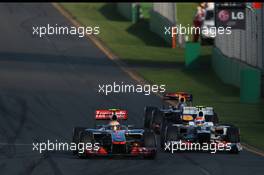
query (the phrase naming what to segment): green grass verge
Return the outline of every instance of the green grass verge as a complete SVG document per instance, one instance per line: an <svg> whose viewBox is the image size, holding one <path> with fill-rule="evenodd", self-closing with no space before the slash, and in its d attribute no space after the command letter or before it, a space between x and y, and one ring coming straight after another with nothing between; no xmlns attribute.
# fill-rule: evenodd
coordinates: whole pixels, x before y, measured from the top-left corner
<svg viewBox="0 0 264 175"><path fill-rule="evenodd" d="M176 8L177 16L176 14L178 22L185 26L192 25L193 23L193 19L196 12L197 7L198 3L176 3Z"/></svg>
<svg viewBox="0 0 264 175"><path fill-rule="evenodd" d="M211 47L203 47L200 61L203 63L203 69L195 70L186 70L184 67L184 49L172 49L166 46L165 42L159 37L150 32L148 28L148 20L140 21L137 25L127 21L118 14L115 10L114 4L92 3L63 3L63 5L69 12L75 16L78 21L87 26L100 26L100 33L99 38L117 55L123 60L135 66L137 71L147 80L154 83L166 84L167 90L170 91L183 90L193 93L195 102L197 104L214 106L222 122L233 123L240 127L241 133L242 141L260 148L264 148L264 137L262 133L264 133L264 101L257 105L243 104L239 103L239 89L223 84L210 67L209 63L211 52ZM186 14L186 11L181 12Z"/></svg>
<svg viewBox="0 0 264 175"><path fill-rule="evenodd" d="M176 3L176 16L178 24L180 24L185 27L191 27L193 25L193 21L197 8L198 3ZM192 37L190 33L188 36L188 40L190 41Z"/></svg>

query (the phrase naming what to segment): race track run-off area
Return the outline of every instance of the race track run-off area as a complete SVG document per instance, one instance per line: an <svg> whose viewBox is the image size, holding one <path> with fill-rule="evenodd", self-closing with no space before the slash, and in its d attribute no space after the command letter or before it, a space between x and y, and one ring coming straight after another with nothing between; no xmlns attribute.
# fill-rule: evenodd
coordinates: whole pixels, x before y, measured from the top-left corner
<svg viewBox="0 0 264 175"><path fill-rule="evenodd" d="M156 160L151 160L123 158L81 159L73 156L71 152L63 151L46 152L42 154L32 150L32 142L44 142L48 140L67 142L71 141L73 127L78 126L94 127L94 113L95 109L116 108L127 109L129 114L128 123L139 127L143 127L143 107L149 104L160 106L162 102L158 96L132 93L119 93L108 95L98 93L98 84L110 84L115 81L131 84L138 83L133 80L90 41L85 38L79 38L75 36L62 36L38 37L32 35L32 26L39 26L48 24L73 25L50 4L0 4L0 19L2 23L0 27L0 147L0 175L71 175L94 174L98 175L111 174L138 174L169 175L173 174L184 175L192 174L199 175L218 175L222 174L261 175L264 171L264 157L243 150L239 155L225 154L195 153L180 153L170 154L159 151Z"/></svg>

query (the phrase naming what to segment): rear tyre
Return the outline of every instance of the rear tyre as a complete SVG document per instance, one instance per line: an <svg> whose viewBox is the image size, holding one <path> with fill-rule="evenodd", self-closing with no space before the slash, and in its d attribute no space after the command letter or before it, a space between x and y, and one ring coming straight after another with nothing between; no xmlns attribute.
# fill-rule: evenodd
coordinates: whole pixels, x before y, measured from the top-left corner
<svg viewBox="0 0 264 175"><path fill-rule="evenodd" d="M216 113L213 114L215 115L209 115L205 116L205 121L207 122L211 122L215 125L219 123L219 121L218 117Z"/></svg>
<svg viewBox="0 0 264 175"><path fill-rule="evenodd" d="M144 145L146 148L150 148L156 150L152 152L154 153L152 153L148 155L144 155L144 158L150 159L154 159L156 156L156 152L157 147L156 138L155 134L151 131L145 131L144 134Z"/></svg>
<svg viewBox="0 0 264 175"><path fill-rule="evenodd" d="M165 137L163 145L163 147L165 147L165 143L169 144L168 143L168 142L177 141L179 141L179 128L176 126L167 126L166 130L165 131ZM163 150L166 152L171 151L169 150Z"/></svg>
<svg viewBox="0 0 264 175"><path fill-rule="evenodd" d="M179 130L177 126L168 126L167 128L166 137L166 141L178 141L179 139Z"/></svg>
<svg viewBox="0 0 264 175"><path fill-rule="evenodd" d="M232 127L227 128L226 139L227 142L234 143L238 143L240 142L239 129L236 127L232 126ZM236 145L235 145L231 147L230 153L234 154L238 154L239 152L239 151Z"/></svg>
<svg viewBox="0 0 264 175"><path fill-rule="evenodd" d="M82 127L76 127L73 129L72 142L75 143L77 145L80 141L80 133L84 131L86 128ZM79 152L78 151L77 149L73 151L74 156L75 155Z"/></svg>
<svg viewBox="0 0 264 175"><path fill-rule="evenodd" d="M151 125L152 117L152 111L158 109L157 107L150 106L146 106L144 109L144 128L150 129Z"/></svg>
<svg viewBox="0 0 264 175"><path fill-rule="evenodd" d="M239 143L240 142L239 133L239 129L236 127L231 127L227 129L227 135L228 141L229 141L233 143Z"/></svg>
<svg viewBox="0 0 264 175"><path fill-rule="evenodd" d="M219 123L219 119L217 113L214 112L214 116L213 121L214 124L218 124Z"/></svg>

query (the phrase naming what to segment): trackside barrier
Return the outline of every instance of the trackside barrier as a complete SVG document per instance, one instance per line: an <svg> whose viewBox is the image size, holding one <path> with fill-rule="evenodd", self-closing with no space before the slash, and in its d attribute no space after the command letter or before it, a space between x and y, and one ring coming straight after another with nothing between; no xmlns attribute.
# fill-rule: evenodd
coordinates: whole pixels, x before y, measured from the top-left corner
<svg viewBox="0 0 264 175"><path fill-rule="evenodd" d="M264 97L264 71L262 72L261 85L261 96Z"/></svg>
<svg viewBox="0 0 264 175"><path fill-rule="evenodd" d="M188 42L185 44L185 66L188 68L194 68L198 67L197 63L200 53L201 48L200 43L196 43Z"/></svg>
<svg viewBox="0 0 264 175"><path fill-rule="evenodd" d="M140 17L140 8L139 4L135 3L133 3L132 6L132 21L133 23L137 23Z"/></svg>
<svg viewBox="0 0 264 175"><path fill-rule="evenodd" d="M118 3L116 4L118 12L124 17L129 20L132 20L132 4L134 3Z"/></svg>
<svg viewBox="0 0 264 175"><path fill-rule="evenodd" d="M218 48L214 48L213 50L212 65L216 73L224 83L236 86L236 87L240 88L240 96L241 102L252 103L257 103L260 96L261 89L260 91L261 85L261 71L258 69L248 65L235 59L228 57L222 54L220 50Z"/></svg>
<svg viewBox="0 0 264 175"><path fill-rule="evenodd" d="M215 46L220 50L222 54L230 58L231 61L236 60L241 64L240 62L242 62L249 67L257 69L262 69L262 76L264 76L264 43L263 45L264 37L264 8L263 4L257 3L248 3L247 5L245 17L246 17L246 26L245 30L232 30L232 35L217 35L215 39ZM231 80L236 82L230 84L235 84L239 88L240 86L240 75L236 75L240 72L237 70L228 73L235 73L235 75L230 75L230 77L234 76L239 77L236 79L234 78ZM262 96L264 96L264 78L262 78L261 88L262 92ZM222 75L221 80L224 76L225 81L229 82L231 81L229 77ZM233 64L234 69L239 69L242 67ZM221 67L215 65L216 68ZM220 72L217 69L216 72ZM229 60L226 61L229 62Z"/></svg>
<svg viewBox="0 0 264 175"><path fill-rule="evenodd" d="M131 21L134 23L135 23L139 20L140 16L140 7L138 3L117 3L116 6L117 6L117 10L122 16Z"/></svg>
<svg viewBox="0 0 264 175"><path fill-rule="evenodd" d="M151 11L150 12L150 30L158 35L166 41L164 42L166 42L171 45L172 43L172 36L169 34L165 35L165 27L169 27L176 26L176 4L174 3L159 3L155 2L152 7L153 7ZM174 46L176 47L176 43L173 44L175 44Z"/></svg>
<svg viewBox="0 0 264 175"><path fill-rule="evenodd" d="M166 27L173 26L173 23L169 20L163 16L156 12L152 10L150 12L150 30L158 35L162 38L165 39L166 42L170 44L172 43L172 39L171 35L165 35L164 32L165 31L164 29L165 25Z"/></svg>
<svg viewBox="0 0 264 175"><path fill-rule="evenodd" d="M261 93L260 86L261 88L261 72L258 70L250 68L246 68L241 71L241 75L240 96L240 100L241 102L250 103L255 103L259 102Z"/></svg>
<svg viewBox="0 0 264 175"><path fill-rule="evenodd" d="M239 88L240 86L240 71L245 68L250 68L247 65L237 61L238 60L232 59L222 54L220 50L218 48L214 48L213 51L212 61L212 65L216 73L224 83L233 85Z"/></svg>

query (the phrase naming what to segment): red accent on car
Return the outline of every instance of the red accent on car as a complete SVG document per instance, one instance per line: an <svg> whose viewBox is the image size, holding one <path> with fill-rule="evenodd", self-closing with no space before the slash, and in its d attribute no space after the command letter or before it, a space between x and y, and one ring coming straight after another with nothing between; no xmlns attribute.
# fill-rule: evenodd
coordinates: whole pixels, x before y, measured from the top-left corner
<svg viewBox="0 0 264 175"><path fill-rule="evenodd" d="M186 101L192 101L192 95L186 92L172 92L164 94L163 98L166 100L170 100L174 99L175 100L179 100L181 98L185 98Z"/></svg>
<svg viewBox="0 0 264 175"><path fill-rule="evenodd" d="M139 147L133 147L131 150L131 155L139 155L140 153Z"/></svg>
<svg viewBox="0 0 264 175"><path fill-rule="evenodd" d="M127 143L124 141L119 142L115 141L113 141L112 144L123 145Z"/></svg>
<svg viewBox="0 0 264 175"><path fill-rule="evenodd" d="M95 119L98 120L110 120L114 114L117 116L117 119L122 120L127 120L128 116L128 112L125 110L96 110L95 115Z"/></svg>
<svg viewBox="0 0 264 175"><path fill-rule="evenodd" d="M102 147L101 146L97 152L98 154L103 155L107 155L108 154L106 150Z"/></svg>
<svg viewBox="0 0 264 175"><path fill-rule="evenodd" d="M154 154L156 151L157 150L153 148L139 147L132 147L131 151L131 155L141 155L139 154L143 155L147 155Z"/></svg>

